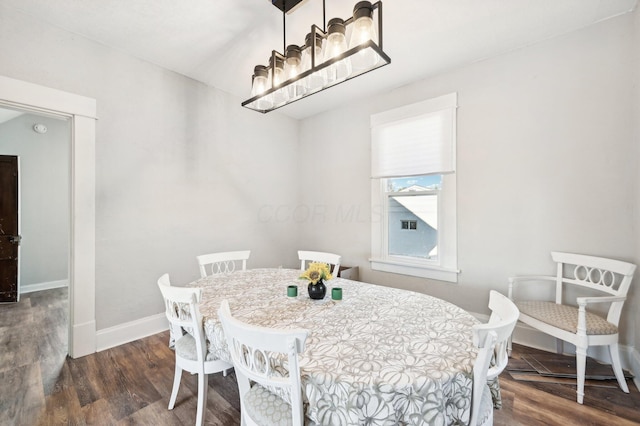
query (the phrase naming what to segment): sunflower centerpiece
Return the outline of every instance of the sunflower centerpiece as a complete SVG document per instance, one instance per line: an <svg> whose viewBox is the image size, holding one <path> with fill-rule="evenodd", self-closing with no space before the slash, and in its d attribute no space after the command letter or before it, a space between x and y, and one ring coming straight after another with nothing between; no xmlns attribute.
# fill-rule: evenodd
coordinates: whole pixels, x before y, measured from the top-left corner
<svg viewBox="0 0 640 426"><path fill-rule="evenodd" d="M308 291L310 299L324 299L326 292L326 287L323 281L333 279L328 264L319 262L313 262L309 264L307 270L298 278L308 280Z"/></svg>

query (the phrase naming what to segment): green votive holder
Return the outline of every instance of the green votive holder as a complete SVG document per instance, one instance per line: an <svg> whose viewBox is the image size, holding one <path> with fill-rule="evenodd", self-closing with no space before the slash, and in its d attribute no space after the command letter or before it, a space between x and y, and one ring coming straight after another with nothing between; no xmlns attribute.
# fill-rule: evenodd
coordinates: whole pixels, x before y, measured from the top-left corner
<svg viewBox="0 0 640 426"><path fill-rule="evenodd" d="M298 287L295 285L289 285L287 288L287 296L290 297L297 297L298 291Z"/></svg>
<svg viewBox="0 0 640 426"><path fill-rule="evenodd" d="M334 287L331 292L331 296L333 300L342 300L342 288L338 287Z"/></svg>

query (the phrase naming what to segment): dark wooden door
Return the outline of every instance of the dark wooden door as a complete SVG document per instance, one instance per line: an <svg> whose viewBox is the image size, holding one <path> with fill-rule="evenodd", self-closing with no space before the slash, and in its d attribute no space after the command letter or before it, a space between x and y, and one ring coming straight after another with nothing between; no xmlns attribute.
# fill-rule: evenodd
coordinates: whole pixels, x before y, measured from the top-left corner
<svg viewBox="0 0 640 426"><path fill-rule="evenodd" d="M18 256L20 239L18 221L18 202L19 196L18 183L18 157L0 155L0 302L18 302Z"/></svg>

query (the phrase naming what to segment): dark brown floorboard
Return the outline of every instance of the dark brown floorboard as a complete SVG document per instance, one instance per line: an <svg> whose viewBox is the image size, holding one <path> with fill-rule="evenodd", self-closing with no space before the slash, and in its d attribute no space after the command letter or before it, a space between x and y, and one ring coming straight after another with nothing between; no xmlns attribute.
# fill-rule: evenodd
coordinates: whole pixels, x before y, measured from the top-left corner
<svg viewBox="0 0 640 426"><path fill-rule="evenodd" d="M168 332L160 333L134 342L77 359L66 357L67 327L67 289L55 289L23 295L19 303L0 306L0 425L193 425L195 420L197 397L197 377L184 372L175 408L171 412L167 408L173 380L174 354L167 346ZM505 370L500 379L504 407L494 412L494 424L502 426L571 425L640 425L640 394L632 381L628 381L631 393L626 395L617 387L587 386L584 406L575 402L575 382L552 383L516 380ZM209 377L206 425L239 426L239 402L235 376L232 371L227 377L217 374ZM511 362L519 365L526 356L544 356L544 352L515 345Z"/></svg>

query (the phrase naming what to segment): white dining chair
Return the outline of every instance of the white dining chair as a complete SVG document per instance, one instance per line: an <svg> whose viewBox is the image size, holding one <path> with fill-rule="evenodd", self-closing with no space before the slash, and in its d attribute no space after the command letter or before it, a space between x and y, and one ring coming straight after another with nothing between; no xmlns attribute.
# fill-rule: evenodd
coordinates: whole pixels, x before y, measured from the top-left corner
<svg viewBox="0 0 640 426"><path fill-rule="evenodd" d="M326 263L334 266L331 273L334 278L337 277L339 270L341 259L341 255L326 252L310 251L304 251L300 250L298 253L299 259L301 262L301 270L305 270L307 267L307 262L319 262Z"/></svg>
<svg viewBox="0 0 640 426"><path fill-rule="evenodd" d="M509 278L509 298L515 300L516 284L526 282L530 285L537 284L536 293L540 295L540 284L546 281L555 283L555 301L533 300L517 300L516 304L521 311L520 320L530 326L556 338L558 354L564 352L563 342L568 342L576 346L577 403L582 404L584 399L584 387L587 351L590 346L608 346L613 370L620 387L625 393L630 393L622 370L618 346L618 326L622 309L636 268L635 264L606 258L569 253L551 252L552 259L557 263L555 276L517 276ZM606 316L593 311L592 306L598 304L609 304ZM586 309L589 304L590 310Z"/></svg>
<svg viewBox="0 0 640 426"><path fill-rule="evenodd" d="M242 423L253 426L280 425L302 426L304 422L301 381L298 359L298 354L304 351L308 331L303 329L277 329L251 325L236 319L231 313L228 301L224 299L218 312L219 318L222 324L228 347L235 369L240 394ZM282 358L288 361L285 368L274 368L277 358Z"/></svg>
<svg viewBox="0 0 640 426"><path fill-rule="evenodd" d="M215 358L208 352L204 335L202 318L198 306L201 295L201 289L170 286L159 281L158 286L164 299L166 316L174 333L175 339L175 370L173 387L168 407L169 411L174 408L181 380L183 369L198 376L198 385L196 421L196 426L204 424L208 385L208 375L221 372L225 375L227 370L233 368L231 364ZM163 282L168 282L168 278Z"/></svg>
<svg viewBox="0 0 640 426"><path fill-rule="evenodd" d="M508 362L508 342L518 320L519 310L511 300L497 291L490 291L489 306L491 313L488 323L473 326L473 335L474 343L478 348L478 353L473 369L472 409L469 426L489 426L493 424L493 403L488 381L496 378L504 369Z"/></svg>
<svg viewBox="0 0 640 426"><path fill-rule="evenodd" d="M247 260L249 259L251 252L250 250L246 250L242 251L220 252L196 256L201 276L203 278L210 275L221 273L230 273L235 271L237 267L236 262L240 262L241 270L246 270Z"/></svg>

